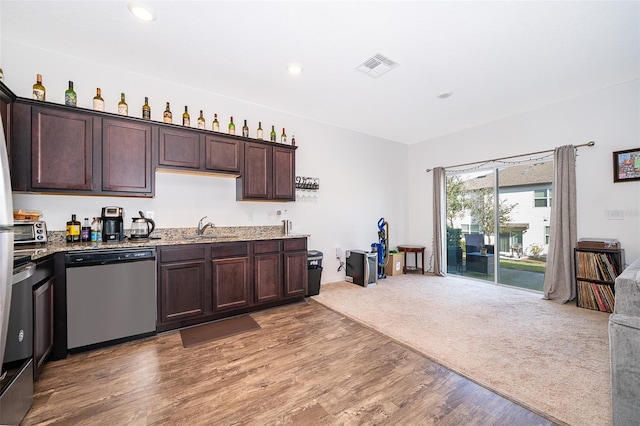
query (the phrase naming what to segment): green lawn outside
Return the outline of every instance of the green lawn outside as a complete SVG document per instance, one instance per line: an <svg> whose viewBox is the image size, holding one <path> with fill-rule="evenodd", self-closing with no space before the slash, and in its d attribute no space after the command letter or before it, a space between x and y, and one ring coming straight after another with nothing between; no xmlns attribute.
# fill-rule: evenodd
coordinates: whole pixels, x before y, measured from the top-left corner
<svg viewBox="0 0 640 426"><path fill-rule="evenodd" d="M510 269L540 273L544 273L546 265L546 262L542 261L529 259L525 260L513 260L501 258L500 261L500 267L504 269Z"/></svg>

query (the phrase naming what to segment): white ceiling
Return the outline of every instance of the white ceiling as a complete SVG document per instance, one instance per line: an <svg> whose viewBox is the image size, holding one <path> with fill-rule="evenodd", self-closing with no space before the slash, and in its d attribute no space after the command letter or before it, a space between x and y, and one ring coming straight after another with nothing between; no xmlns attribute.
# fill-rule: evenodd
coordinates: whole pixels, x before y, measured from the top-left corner
<svg viewBox="0 0 640 426"><path fill-rule="evenodd" d="M577 96L640 77L640 2L634 1L344 1L146 1L158 15L154 23L140 23L129 14L126 2L86 1L1 1L1 37L101 63L117 64L139 73L191 86L402 143L414 143ZM378 51L400 65L376 80L354 69ZM295 61L305 68L301 76L289 76L285 67ZM452 97L442 101L436 95L453 91Z"/></svg>

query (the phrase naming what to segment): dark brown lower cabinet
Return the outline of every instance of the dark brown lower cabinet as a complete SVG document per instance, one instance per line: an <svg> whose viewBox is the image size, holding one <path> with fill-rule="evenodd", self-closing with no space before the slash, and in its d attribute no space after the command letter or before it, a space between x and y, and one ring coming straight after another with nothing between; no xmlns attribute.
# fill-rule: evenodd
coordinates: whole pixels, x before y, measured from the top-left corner
<svg viewBox="0 0 640 426"><path fill-rule="evenodd" d="M250 297L249 278L249 262L248 257L240 257L236 258L216 259L212 260L213 282L213 287L215 290L215 310L218 311L234 309L245 307L249 305L251 301Z"/></svg>
<svg viewBox="0 0 640 426"><path fill-rule="evenodd" d="M160 332L232 316L303 299L307 292L307 263L306 238L252 241L168 246L158 246L158 313L157 330Z"/></svg>
<svg viewBox="0 0 640 426"><path fill-rule="evenodd" d="M281 300L283 291L282 278L282 264L281 241L274 240L268 241L258 241L254 242L254 276L255 302L259 304Z"/></svg>
<svg viewBox="0 0 640 426"><path fill-rule="evenodd" d="M33 289L33 328L34 326L33 341L34 369L34 379L37 379L39 373L53 348L54 342L54 278L52 277Z"/></svg>
<svg viewBox="0 0 640 426"><path fill-rule="evenodd" d="M179 321L202 317L207 312L206 299L208 283L207 276L206 245L187 245L183 246L176 246L158 247L158 325L170 324Z"/></svg>
<svg viewBox="0 0 640 426"><path fill-rule="evenodd" d="M287 239L283 241L284 245L284 291L283 298L289 298L303 297L307 294L308 280L307 242L306 238L298 238L294 239Z"/></svg>

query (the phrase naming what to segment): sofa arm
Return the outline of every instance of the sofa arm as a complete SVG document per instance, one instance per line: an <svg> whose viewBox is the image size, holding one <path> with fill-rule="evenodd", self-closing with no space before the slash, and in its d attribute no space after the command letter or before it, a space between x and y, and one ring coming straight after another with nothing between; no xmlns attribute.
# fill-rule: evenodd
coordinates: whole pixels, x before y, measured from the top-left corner
<svg viewBox="0 0 640 426"><path fill-rule="evenodd" d="M609 332L611 363L612 409L613 426L624 426L640 424L640 383L640 317L620 314L612 314L609 319Z"/></svg>

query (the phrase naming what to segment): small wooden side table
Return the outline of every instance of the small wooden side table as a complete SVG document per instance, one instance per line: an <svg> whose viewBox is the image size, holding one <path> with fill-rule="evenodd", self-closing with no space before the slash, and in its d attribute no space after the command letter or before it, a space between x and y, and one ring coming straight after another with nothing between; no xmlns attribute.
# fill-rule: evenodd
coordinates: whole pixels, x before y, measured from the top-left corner
<svg viewBox="0 0 640 426"><path fill-rule="evenodd" d="M425 247L417 245L398 245L398 250L404 253L404 262L403 273L407 274L407 271L419 271L424 275L424 257ZM409 268L407 266L407 252L412 252L415 256L415 267ZM422 260L421 267L418 267L418 253L421 253Z"/></svg>

